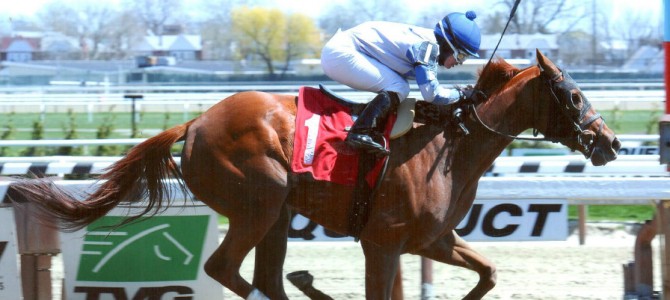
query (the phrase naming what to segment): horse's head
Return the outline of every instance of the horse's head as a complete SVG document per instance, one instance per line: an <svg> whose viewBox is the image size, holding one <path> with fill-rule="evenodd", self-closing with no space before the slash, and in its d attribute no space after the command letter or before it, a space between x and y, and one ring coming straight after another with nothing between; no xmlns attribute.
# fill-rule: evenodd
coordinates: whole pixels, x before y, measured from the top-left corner
<svg viewBox="0 0 670 300"><path fill-rule="evenodd" d="M540 131L550 140L560 142L573 150L577 150L592 161L594 165L599 166L616 159L618 151L621 145L614 133L605 123L604 119L596 111L575 82L564 70L560 69L537 49L538 66L540 70L539 80L545 82L540 84L540 96L534 101L544 101L549 102L546 118L545 126L538 126Z"/></svg>
<svg viewBox="0 0 670 300"><path fill-rule="evenodd" d="M591 105L576 83L565 71L561 70L538 50L537 52L538 66L520 70L502 60L494 61L481 72L476 88L490 97L477 110L483 112L482 124L488 124L489 130L510 137L530 128L534 128L534 133L541 132L547 140L561 143L573 150L581 152L596 165L603 165L612 160L616 159L617 153L621 145L614 133Z"/></svg>

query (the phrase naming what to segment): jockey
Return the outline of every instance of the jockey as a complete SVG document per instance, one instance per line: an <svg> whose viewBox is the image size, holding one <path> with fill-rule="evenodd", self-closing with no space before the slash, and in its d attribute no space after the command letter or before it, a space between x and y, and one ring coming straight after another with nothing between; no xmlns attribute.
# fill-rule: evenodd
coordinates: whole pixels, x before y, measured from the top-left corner
<svg viewBox="0 0 670 300"><path fill-rule="evenodd" d="M451 105L463 99L470 98L472 91L441 87L437 79L437 68L441 65L448 69L461 64L469 57L477 57L481 38L479 27L474 21L476 15L472 10L465 13L450 13L437 23L433 30L405 24L375 21L366 22L345 31L339 31L327 42L322 51L321 62L324 73L332 79L355 89L378 93L369 103L354 123L347 136L346 143L359 150L386 155L390 154L377 140L382 139L382 134L389 112L394 111L400 101L404 100L410 93L410 85L407 79L415 79L425 101L441 105Z"/></svg>

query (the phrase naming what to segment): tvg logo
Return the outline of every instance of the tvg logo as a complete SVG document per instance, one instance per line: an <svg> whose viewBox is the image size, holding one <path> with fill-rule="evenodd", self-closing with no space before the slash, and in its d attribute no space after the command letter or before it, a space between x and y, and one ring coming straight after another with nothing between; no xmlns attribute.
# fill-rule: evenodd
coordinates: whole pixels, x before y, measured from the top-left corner
<svg viewBox="0 0 670 300"><path fill-rule="evenodd" d="M197 216L156 216L118 228L113 231L99 229L120 223L125 217L106 216L88 226L84 239L83 249L77 274L77 281L116 282L177 281L197 279L198 269L208 225L209 216L201 215Z"/></svg>

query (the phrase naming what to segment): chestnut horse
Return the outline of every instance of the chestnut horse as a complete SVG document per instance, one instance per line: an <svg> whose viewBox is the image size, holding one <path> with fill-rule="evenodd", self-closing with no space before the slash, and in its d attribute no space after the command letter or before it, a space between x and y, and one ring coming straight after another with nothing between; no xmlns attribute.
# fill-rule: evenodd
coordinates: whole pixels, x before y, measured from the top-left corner
<svg viewBox="0 0 670 300"><path fill-rule="evenodd" d="M290 171L295 126L296 96L250 91L236 94L218 103L195 119L167 130L134 147L102 176L104 183L81 203L42 180L26 180L13 187L23 198L40 206L45 217L58 218L64 228L80 228L102 216L122 201L136 198L141 191L148 199L148 206L142 215L156 213L170 193L162 180L172 175L181 179L197 198L229 219L229 230L222 243L205 264L206 273L241 297L249 299L286 299L282 276L287 244L290 208L333 231L347 234L353 188L319 181L298 180ZM570 77L537 50L538 66L519 69L498 58L481 72L475 88L483 92L485 99L468 105L465 123L470 135L458 135L441 124L416 124L407 134L392 141L390 147L392 151L385 176L374 198L367 223L359 236L365 257L366 299L389 299L401 254L410 253L448 264L470 269L480 274L476 286L466 295L467 299L480 299L497 283L495 266L469 246L454 230L472 205L480 178L515 136L531 128L550 139L582 153L596 165L603 165L616 158L619 142ZM255 246L256 252L253 282L247 282L239 272L242 261ZM180 171L170 155L170 146L179 141L184 141Z"/></svg>

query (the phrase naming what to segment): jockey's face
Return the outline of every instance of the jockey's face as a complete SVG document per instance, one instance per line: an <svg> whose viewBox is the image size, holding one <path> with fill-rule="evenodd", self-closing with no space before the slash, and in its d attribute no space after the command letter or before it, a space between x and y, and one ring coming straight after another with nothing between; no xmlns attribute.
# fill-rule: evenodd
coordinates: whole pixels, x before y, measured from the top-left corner
<svg viewBox="0 0 670 300"><path fill-rule="evenodd" d="M443 42L444 40L440 43L439 39L438 42L440 45L440 52L438 56L438 63L448 69L452 68L453 67L458 64L453 51L447 43Z"/></svg>
<svg viewBox="0 0 670 300"><path fill-rule="evenodd" d="M458 63L454 57L453 55L448 55L444 61L443 66L448 69L449 69L457 65L458 65Z"/></svg>

